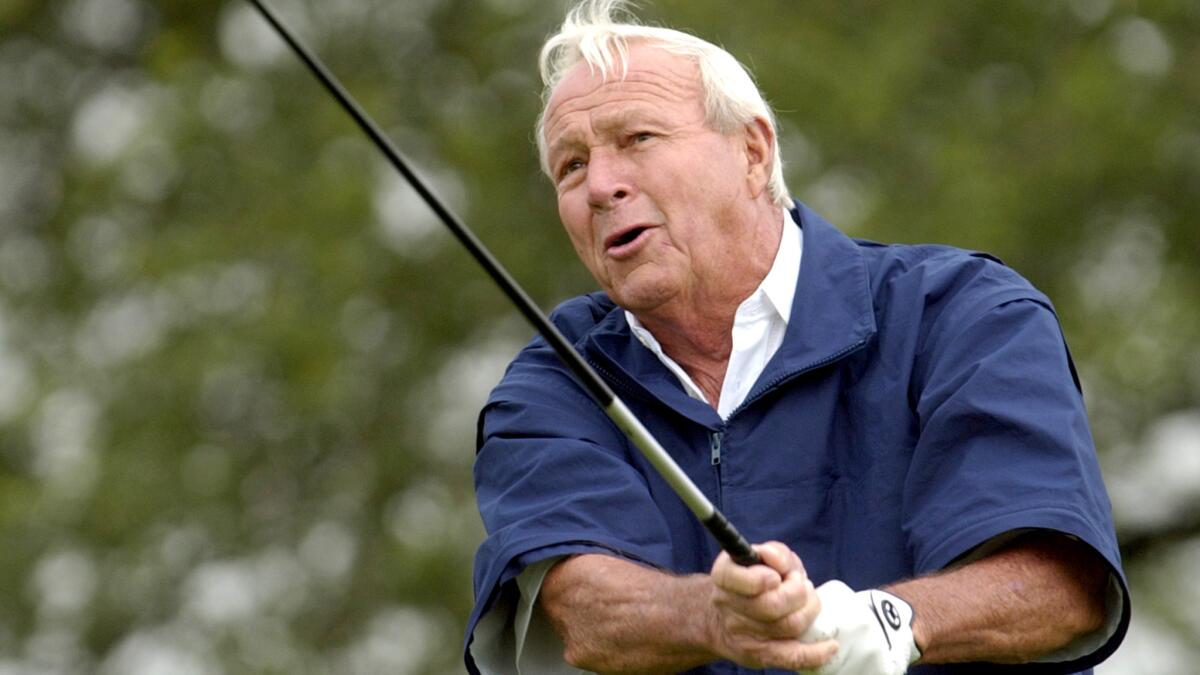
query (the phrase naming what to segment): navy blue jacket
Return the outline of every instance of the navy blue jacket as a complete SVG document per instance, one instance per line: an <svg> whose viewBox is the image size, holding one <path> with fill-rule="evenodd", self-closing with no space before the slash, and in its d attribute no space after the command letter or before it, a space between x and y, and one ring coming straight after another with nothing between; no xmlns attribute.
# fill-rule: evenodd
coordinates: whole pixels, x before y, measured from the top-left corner
<svg viewBox="0 0 1200 675"><path fill-rule="evenodd" d="M707 403L690 398L673 375L632 334L620 309L599 292L560 305L551 317L703 491L751 541L781 540L798 553L815 584L835 577L860 590L944 568L983 542L1013 529L1040 528L1072 534L1099 552L1124 583L1108 500L1100 474L1076 375L1050 301L1017 274L989 256L941 246L896 246L849 239L801 204L793 214L804 232L803 260L786 338L743 404L724 422ZM480 414L475 478L478 503L488 535L477 553L474 582L477 601L466 637L469 646L475 625L525 566L554 555L600 550L678 573L707 572L719 549L668 486L591 400L541 338L533 340L512 363ZM1126 599L1119 630L1103 648L1073 663L1048 667L913 667L910 673L1071 672L1088 668L1117 648L1130 614ZM708 673L752 672L722 662L694 671Z"/></svg>

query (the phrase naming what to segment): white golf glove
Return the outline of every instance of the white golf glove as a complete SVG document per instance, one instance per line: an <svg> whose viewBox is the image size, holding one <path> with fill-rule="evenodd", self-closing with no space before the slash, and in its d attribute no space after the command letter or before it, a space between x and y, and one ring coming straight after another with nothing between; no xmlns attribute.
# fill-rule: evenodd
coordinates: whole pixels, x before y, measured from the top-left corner
<svg viewBox="0 0 1200 675"><path fill-rule="evenodd" d="M911 629L913 610L907 602L889 593L876 589L855 592L842 582L834 580L822 584L817 590L821 603L821 611L813 624L801 639L806 642L834 639L839 643L838 651L829 663L814 672L820 675L904 675L909 665L921 657Z"/></svg>

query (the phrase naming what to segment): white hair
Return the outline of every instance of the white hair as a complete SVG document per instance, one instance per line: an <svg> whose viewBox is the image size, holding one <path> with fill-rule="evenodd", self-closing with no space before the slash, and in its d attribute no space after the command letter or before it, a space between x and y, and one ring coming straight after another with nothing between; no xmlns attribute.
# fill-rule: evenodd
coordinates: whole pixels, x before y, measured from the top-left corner
<svg viewBox="0 0 1200 675"><path fill-rule="evenodd" d="M641 25L628 13L626 0L583 0L570 11L558 32L546 40L539 57L539 68L543 82L543 109L537 121L536 140L543 171L549 175L545 129L546 106L553 91L571 68L582 61L587 63L590 71L606 78L617 73L623 78L628 71L628 51L630 42L649 42L669 52L690 58L697 64L705 97L704 106L708 125L720 133L729 134L758 118L764 119L774 133L772 165L767 190L773 203L786 209L793 206L784 179L775 117L747 69L725 50L695 36L672 29Z"/></svg>

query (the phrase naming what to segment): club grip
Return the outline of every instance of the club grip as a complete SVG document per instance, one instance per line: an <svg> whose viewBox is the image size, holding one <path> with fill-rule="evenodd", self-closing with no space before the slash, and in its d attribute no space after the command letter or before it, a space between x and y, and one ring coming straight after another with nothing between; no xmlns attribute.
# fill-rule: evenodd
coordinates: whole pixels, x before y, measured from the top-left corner
<svg viewBox="0 0 1200 675"><path fill-rule="evenodd" d="M731 524L720 511L714 509L713 514L702 522L720 545L736 563L742 566L748 566L761 563L761 560L749 543Z"/></svg>

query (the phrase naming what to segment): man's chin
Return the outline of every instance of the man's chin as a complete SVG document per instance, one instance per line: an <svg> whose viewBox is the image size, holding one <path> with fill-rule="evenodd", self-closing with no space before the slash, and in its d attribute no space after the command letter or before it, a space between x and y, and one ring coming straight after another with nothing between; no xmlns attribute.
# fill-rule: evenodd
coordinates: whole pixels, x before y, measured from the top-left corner
<svg viewBox="0 0 1200 675"><path fill-rule="evenodd" d="M658 309L674 295L669 288L664 285L626 284L619 287L607 289L608 296L619 306L639 316L645 313L651 313Z"/></svg>

